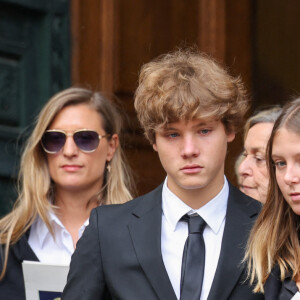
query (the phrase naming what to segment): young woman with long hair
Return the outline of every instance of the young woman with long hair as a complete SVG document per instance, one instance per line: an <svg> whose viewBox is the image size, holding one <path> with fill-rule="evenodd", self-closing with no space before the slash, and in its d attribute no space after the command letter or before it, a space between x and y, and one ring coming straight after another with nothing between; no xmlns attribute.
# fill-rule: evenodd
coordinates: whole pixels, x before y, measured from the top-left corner
<svg viewBox="0 0 300 300"><path fill-rule="evenodd" d="M282 300L300 297L299 291L300 285L300 245L299 241L300 223L300 97L286 104L274 125L267 148L267 157L270 180L267 199L252 231L248 243L246 258L248 261L249 273L252 283L255 283L255 292L265 292L265 299L271 300L278 299Z"/></svg>

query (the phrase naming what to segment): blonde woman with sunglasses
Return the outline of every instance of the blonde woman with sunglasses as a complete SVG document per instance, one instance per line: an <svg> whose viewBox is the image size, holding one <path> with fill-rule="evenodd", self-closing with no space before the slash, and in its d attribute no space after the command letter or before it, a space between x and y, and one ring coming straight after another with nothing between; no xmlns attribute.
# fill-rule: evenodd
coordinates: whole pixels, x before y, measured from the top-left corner
<svg viewBox="0 0 300 300"><path fill-rule="evenodd" d="M0 264L0 299L12 300L25 299L25 295L21 263L25 260L39 261L47 263L59 263L68 264L77 242L89 222L89 216L92 209L103 204L112 204L126 202L132 198L133 185L130 172L125 162L119 140L119 135L121 127L121 119L114 105L102 95L83 88L69 88L53 96L39 114L34 130L29 138L22 156L19 178L19 195L12 211L0 220L1 259Z"/></svg>

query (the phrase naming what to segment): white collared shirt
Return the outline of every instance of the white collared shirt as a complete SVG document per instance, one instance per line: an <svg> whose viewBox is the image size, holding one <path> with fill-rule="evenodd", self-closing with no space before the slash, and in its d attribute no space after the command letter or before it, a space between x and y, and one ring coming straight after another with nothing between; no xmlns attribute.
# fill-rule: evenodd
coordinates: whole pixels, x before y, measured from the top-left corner
<svg viewBox="0 0 300 300"><path fill-rule="evenodd" d="M213 280L217 266L220 253L223 234L224 230L229 191L229 186L226 178L224 175L224 185L219 194L198 210L194 210L187 205L171 192L167 186L167 177L165 180L162 193L162 222L161 245L162 255L165 266L173 288L178 299L180 298L180 290L181 268L184 245L188 235L188 226L186 222L179 222L182 216L188 213L198 213L204 219L207 224L204 230L203 235L205 243L206 252L205 259L205 266L203 283L201 297L199 300L207 299Z"/></svg>
<svg viewBox="0 0 300 300"><path fill-rule="evenodd" d="M49 212L49 220L54 232L55 240L49 231L47 227L39 216L32 225L31 228L29 237L28 242L34 252L40 261L44 263L66 264L66 265L70 264L71 256L75 250L71 236L59 219L53 212ZM88 218L79 230L78 234L79 238L82 236L83 232L90 222Z"/></svg>
<svg viewBox="0 0 300 300"><path fill-rule="evenodd" d="M293 300L300 300L300 293L298 292L290 299Z"/></svg>

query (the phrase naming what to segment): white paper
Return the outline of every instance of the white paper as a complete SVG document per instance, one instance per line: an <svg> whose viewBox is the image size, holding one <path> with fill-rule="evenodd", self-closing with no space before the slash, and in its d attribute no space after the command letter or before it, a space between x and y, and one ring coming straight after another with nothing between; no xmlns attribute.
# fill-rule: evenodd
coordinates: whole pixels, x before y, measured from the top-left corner
<svg viewBox="0 0 300 300"><path fill-rule="evenodd" d="M66 265L44 264L44 263L32 261L23 261L22 265L25 285L26 300L50 300L59 299L60 295L63 290L67 280L67 276L70 266Z"/></svg>

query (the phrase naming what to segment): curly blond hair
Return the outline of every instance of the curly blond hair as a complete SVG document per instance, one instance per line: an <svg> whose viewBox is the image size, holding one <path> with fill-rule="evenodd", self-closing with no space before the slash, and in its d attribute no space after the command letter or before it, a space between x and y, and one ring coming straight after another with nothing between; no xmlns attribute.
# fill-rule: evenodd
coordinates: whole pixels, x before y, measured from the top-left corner
<svg viewBox="0 0 300 300"><path fill-rule="evenodd" d="M249 102L246 92L240 78L235 78L229 75L228 72L209 56L190 50L177 50L176 52L165 54L146 64L142 67L139 78L139 84L135 94L135 107L140 122L150 143L155 143L155 131L169 123L176 122L180 120L187 120L213 117L217 120L221 120L228 132L237 132L242 124L244 116L248 108Z"/></svg>

